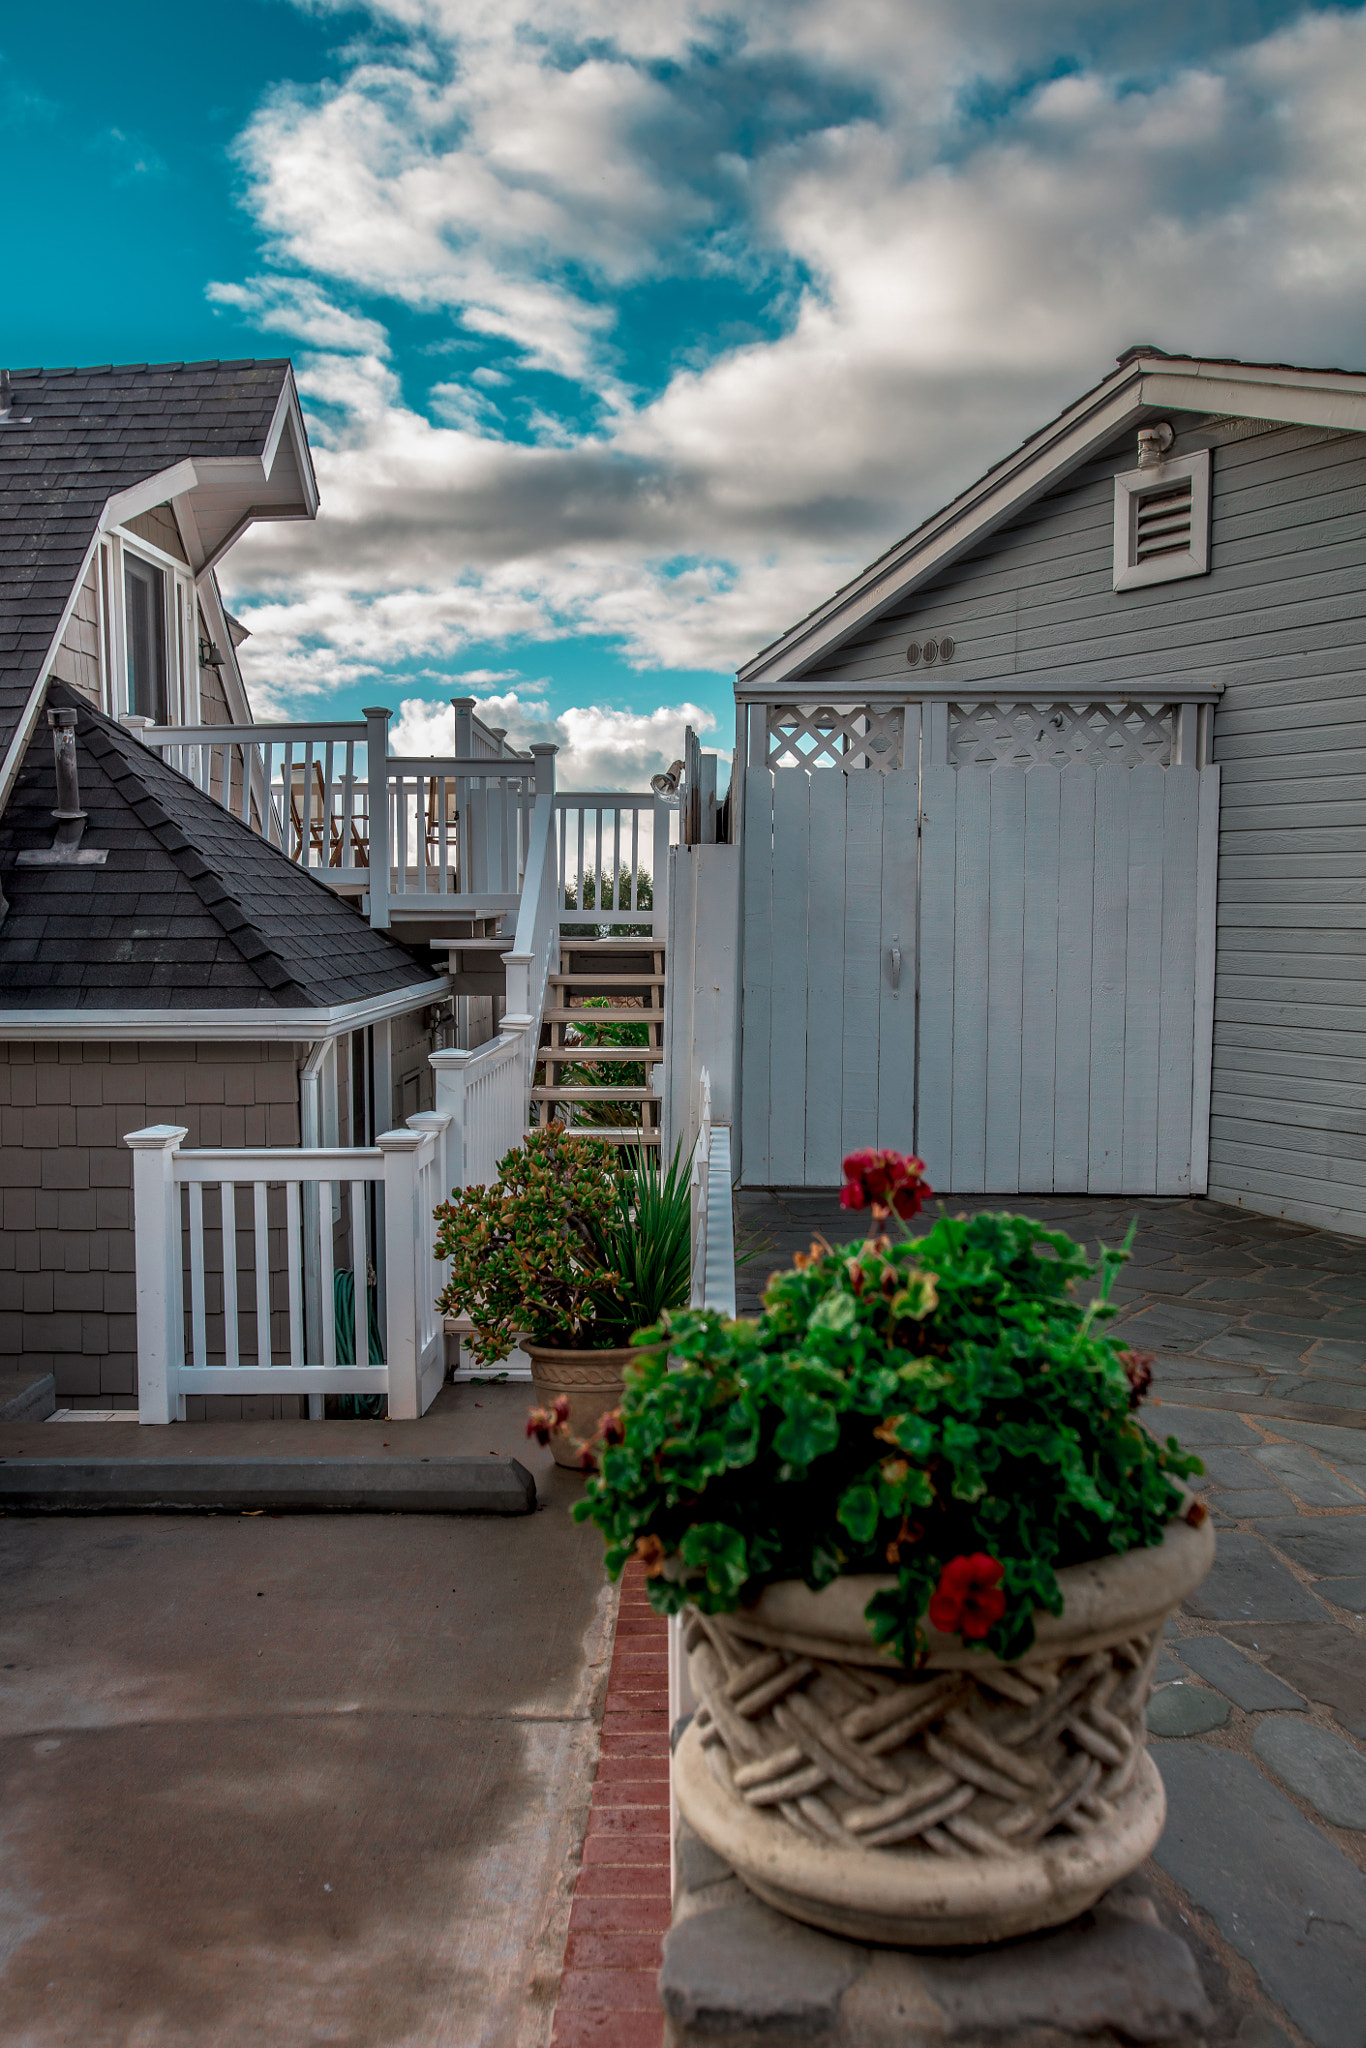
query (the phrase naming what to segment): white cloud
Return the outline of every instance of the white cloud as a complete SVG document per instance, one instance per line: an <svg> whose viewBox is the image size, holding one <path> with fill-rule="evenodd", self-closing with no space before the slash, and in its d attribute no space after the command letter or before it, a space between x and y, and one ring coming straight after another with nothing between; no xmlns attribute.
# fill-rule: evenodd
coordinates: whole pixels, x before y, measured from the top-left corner
<svg viewBox="0 0 1366 2048"><path fill-rule="evenodd" d="M513 692L476 699L476 713L489 727L506 729L508 744L522 751L539 742L557 745L556 773L559 786L576 789L642 789L650 778L682 753L685 725L705 735L717 721L701 707L687 703L640 714L602 706L575 707L555 716L543 700ZM430 758L448 756L453 746L453 715L449 702L405 698L390 733L395 754Z"/></svg>
<svg viewBox="0 0 1366 2048"><path fill-rule="evenodd" d="M323 413L316 452L325 513L314 528L260 528L234 554L229 573L248 603L253 668L283 694L383 674L387 662L455 659L472 643L610 632L642 667L733 667L1108 369L1118 349L1139 338L1194 352L1354 365L1366 316L1361 200L1366 181L1366 19L1358 12L1312 11L1286 29L1160 67L1126 12L1097 0L979 0L970 17L952 0L760 0L726 22L694 0L374 0L374 12L402 31L324 90L281 89L242 141L258 218L276 259L299 275L215 290L228 303L309 342L300 383ZM779 331L681 360L652 395L629 390L616 349L618 308L649 280L705 278L719 269L767 288ZM421 389L416 358L398 369L374 312L385 300L448 313L508 345L495 366L443 356L441 380ZM578 410L552 420L538 367L578 383ZM974 90L990 85L1007 110L989 123L971 113ZM340 302L371 293L364 315Z"/></svg>

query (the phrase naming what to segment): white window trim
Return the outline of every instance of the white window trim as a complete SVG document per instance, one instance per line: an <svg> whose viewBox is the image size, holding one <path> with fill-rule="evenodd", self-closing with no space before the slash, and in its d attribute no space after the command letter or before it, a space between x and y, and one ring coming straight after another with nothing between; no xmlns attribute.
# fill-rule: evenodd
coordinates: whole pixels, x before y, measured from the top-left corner
<svg viewBox="0 0 1366 2048"><path fill-rule="evenodd" d="M103 701L107 715L120 721L131 712L128 702L124 556L131 553L164 573L166 598L165 637L167 660L167 722L197 724L201 715L198 651L199 625L198 597L193 572L187 563L122 528L116 528L100 540L97 585L100 613L100 643Z"/></svg>
<svg viewBox="0 0 1366 2048"><path fill-rule="evenodd" d="M1137 469L1115 475L1114 524L1114 588L1117 592L1209 573L1211 454L1207 448L1184 457L1168 460L1155 467ZM1191 479L1191 541L1189 549L1140 563L1134 560L1138 509L1145 497L1188 475Z"/></svg>

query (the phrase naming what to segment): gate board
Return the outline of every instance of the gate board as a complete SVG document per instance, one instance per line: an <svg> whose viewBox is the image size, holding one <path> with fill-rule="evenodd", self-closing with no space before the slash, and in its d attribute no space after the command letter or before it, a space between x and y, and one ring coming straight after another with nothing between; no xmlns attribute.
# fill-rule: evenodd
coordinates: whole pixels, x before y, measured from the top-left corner
<svg viewBox="0 0 1366 2048"><path fill-rule="evenodd" d="M742 1134L745 1184L831 1187L844 1153L863 1144L915 1147L945 1192L1203 1193L1208 1123L1218 771L1211 767L1039 765L929 766L887 773L748 769L745 788ZM900 991L892 990L891 947L901 948Z"/></svg>
<svg viewBox="0 0 1366 2048"><path fill-rule="evenodd" d="M925 768L922 794L919 1143L931 1180L955 1192L1191 1193L1204 1185L1198 1129L1206 1113L1211 977L1197 974L1198 907L1212 875L1217 801L1202 804L1202 783L1217 792L1217 769L1036 767Z"/></svg>
<svg viewBox="0 0 1366 2048"><path fill-rule="evenodd" d="M748 1185L837 1185L845 1152L868 1143L909 1149L914 1145L917 778L914 771L850 775L834 770L752 768L745 781L742 1096L743 1178ZM892 988L891 948L900 948L899 989Z"/></svg>

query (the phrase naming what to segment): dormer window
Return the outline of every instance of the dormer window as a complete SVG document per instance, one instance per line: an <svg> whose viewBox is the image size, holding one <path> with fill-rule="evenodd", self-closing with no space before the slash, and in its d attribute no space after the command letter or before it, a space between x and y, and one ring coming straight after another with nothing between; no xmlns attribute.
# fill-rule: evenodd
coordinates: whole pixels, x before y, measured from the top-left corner
<svg viewBox="0 0 1366 2048"><path fill-rule="evenodd" d="M167 581L165 572L140 556L124 551L125 632L127 671L127 707L130 712L148 717L159 725L167 721Z"/></svg>
<svg viewBox="0 0 1366 2048"><path fill-rule="evenodd" d="M1186 457L1167 459L1155 431L1141 436L1140 468L1115 476L1114 535L1114 589L1120 591L1208 573L1211 451L1204 449Z"/></svg>
<svg viewBox="0 0 1366 2048"><path fill-rule="evenodd" d="M199 648L201 628L194 577L187 563L127 528L115 528L101 541L99 579L101 686L104 708L117 720L132 715L160 724L198 721L200 714Z"/></svg>

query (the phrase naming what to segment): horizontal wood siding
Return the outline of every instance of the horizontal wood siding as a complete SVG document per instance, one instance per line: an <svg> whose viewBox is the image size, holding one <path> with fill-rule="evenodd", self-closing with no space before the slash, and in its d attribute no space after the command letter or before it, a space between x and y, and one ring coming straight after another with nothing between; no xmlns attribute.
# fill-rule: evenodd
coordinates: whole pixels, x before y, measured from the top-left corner
<svg viewBox="0 0 1366 2048"><path fill-rule="evenodd" d="M1111 589L1113 473L1136 465L1131 439L1032 507L899 613L886 617L819 674L886 688L953 682L966 697L1147 690L1158 701L1168 683L1218 682L1224 687L1213 730L1222 788L1209 1172L1210 1196L1265 1212L1366 1236L1366 438L1316 430L1175 418L1178 454L1214 448L1210 574L1118 594ZM957 645L950 667L910 669L906 645L950 633ZM1060 945L1060 981L1072 956Z"/></svg>

